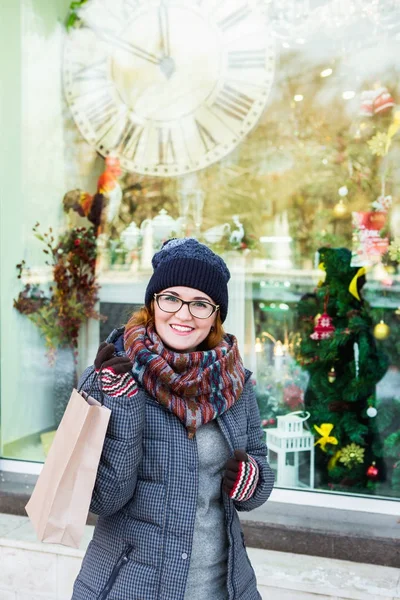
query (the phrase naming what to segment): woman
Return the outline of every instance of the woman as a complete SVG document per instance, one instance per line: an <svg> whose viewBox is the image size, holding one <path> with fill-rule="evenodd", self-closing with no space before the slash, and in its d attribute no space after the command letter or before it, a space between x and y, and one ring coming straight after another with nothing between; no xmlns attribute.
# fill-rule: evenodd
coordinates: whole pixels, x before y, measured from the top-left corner
<svg viewBox="0 0 400 600"><path fill-rule="evenodd" d="M229 272L223 260L194 238L169 240L153 258L154 271L145 293L145 307L133 315L125 327L114 331L100 347L95 360L95 373L89 376L83 387L100 399L99 378L104 395L104 403L112 411L90 508L99 518L75 585L72 600L259 600L255 576L246 553L237 511L247 511L262 505L270 495L273 484L273 474L267 462L259 414L249 372L244 369L234 336L224 334L222 324L227 314ZM88 369L81 378L88 377Z"/></svg>

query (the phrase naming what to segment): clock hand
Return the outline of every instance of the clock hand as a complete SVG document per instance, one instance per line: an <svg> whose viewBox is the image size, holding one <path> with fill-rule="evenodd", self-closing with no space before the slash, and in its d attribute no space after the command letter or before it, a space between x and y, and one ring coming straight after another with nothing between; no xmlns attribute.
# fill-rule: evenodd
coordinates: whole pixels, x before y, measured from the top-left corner
<svg viewBox="0 0 400 600"><path fill-rule="evenodd" d="M174 59L170 55L169 25L169 23L167 7L161 2L158 13L160 36L160 43L162 55L162 59L160 63L160 69L167 79L170 79L175 72L176 67Z"/></svg>
<svg viewBox="0 0 400 600"><path fill-rule="evenodd" d="M91 27L91 28L98 36L98 37L104 41L122 49L143 59L156 65L161 65L162 59L151 53L129 42L123 40L118 37L114 34L100 29Z"/></svg>
<svg viewBox="0 0 400 600"><path fill-rule="evenodd" d="M159 20L159 24L161 43L162 53L164 58L169 57L170 55L169 32L168 12L166 6L161 2L158 13Z"/></svg>

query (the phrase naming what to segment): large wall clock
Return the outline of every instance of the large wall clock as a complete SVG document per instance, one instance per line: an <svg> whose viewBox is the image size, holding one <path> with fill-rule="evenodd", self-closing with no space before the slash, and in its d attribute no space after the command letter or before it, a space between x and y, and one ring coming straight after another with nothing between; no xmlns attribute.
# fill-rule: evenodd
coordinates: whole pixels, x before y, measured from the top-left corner
<svg viewBox="0 0 400 600"><path fill-rule="evenodd" d="M104 156L113 153L119 156L121 164L126 170L148 175L175 176L204 168L231 152L255 125L266 106L274 75L275 52L273 38L268 35L262 0L89 0L83 6L80 14L82 26L71 30L66 41L64 60L64 84L66 97L76 123L84 137Z"/></svg>

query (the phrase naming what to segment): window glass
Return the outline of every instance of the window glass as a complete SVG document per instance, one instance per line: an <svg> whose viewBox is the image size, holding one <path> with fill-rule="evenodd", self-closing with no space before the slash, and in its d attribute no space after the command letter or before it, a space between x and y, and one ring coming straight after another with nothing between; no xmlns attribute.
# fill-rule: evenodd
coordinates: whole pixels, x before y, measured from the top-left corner
<svg viewBox="0 0 400 600"><path fill-rule="evenodd" d="M98 344L142 303L154 253L168 237L195 236L224 257L232 273L226 330L236 335L247 367L251 372L278 487L322 490L396 498L400 497L399 298L400 223L399 190L399 65L400 23L398 2L250 1L244 12L239 4L210 16L208 3L171 3L167 17L170 46L152 8L140 2L72 3L60 0L49 5L23 0L5 18L3 41L15 44L13 54L0 53L7 91L2 108L3 158L1 285L1 457L42 462L78 374L93 360ZM60 321L59 300L65 256L73 256L83 270L65 275L77 294L73 313L70 302ZM133 16L140 20L140 27L128 28Z"/></svg>

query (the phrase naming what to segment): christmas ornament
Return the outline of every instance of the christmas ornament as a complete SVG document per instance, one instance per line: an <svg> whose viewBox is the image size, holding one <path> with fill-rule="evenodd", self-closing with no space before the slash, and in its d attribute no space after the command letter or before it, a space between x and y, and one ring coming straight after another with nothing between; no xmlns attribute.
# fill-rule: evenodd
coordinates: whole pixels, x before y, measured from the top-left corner
<svg viewBox="0 0 400 600"><path fill-rule="evenodd" d="M377 413L378 412L376 408L372 406L371 406L367 409L366 413L367 412L368 417L372 418L376 417Z"/></svg>
<svg viewBox="0 0 400 600"><path fill-rule="evenodd" d="M359 346L357 342L356 341L353 345L354 355L355 369L355 373L356 379L358 379L359 373Z"/></svg>
<svg viewBox="0 0 400 600"><path fill-rule="evenodd" d="M319 263L318 266L319 271L322 271L319 273L318 274L320 278L317 285L318 287L322 287L323 283L324 284L327 274L323 263Z"/></svg>
<svg viewBox="0 0 400 600"><path fill-rule="evenodd" d="M334 367L331 367L331 368L328 373L328 379L329 383L334 383L336 379L336 372Z"/></svg>
<svg viewBox="0 0 400 600"><path fill-rule="evenodd" d="M343 218L347 213L347 207L344 203L342 199L333 207L333 212L336 218Z"/></svg>
<svg viewBox="0 0 400 600"><path fill-rule="evenodd" d="M349 289L350 294L354 296L358 301L361 301L361 298L359 294L358 287L358 279L361 277L366 275L366 269L365 267L361 267L357 272L356 274L351 281L348 289Z"/></svg>
<svg viewBox="0 0 400 600"><path fill-rule="evenodd" d="M319 426L313 425L318 434L322 437L316 441L314 445L320 445L321 449L326 453L326 444L330 444L337 445L338 441L336 437L330 435L334 427L334 425L330 423L324 423Z"/></svg>
<svg viewBox="0 0 400 600"><path fill-rule="evenodd" d="M331 470L335 468L339 458L341 456L341 452L339 449L331 458L328 463L327 468L329 470Z"/></svg>
<svg viewBox="0 0 400 600"><path fill-rule="evenodd" d="M373 155L384 157L387 153L390 145L390 138L386 132L377 132L367 143Z"/></svg>
<svg viewBox="0 0 400 600"><path fill-rule="evenodd" d="M375 90L375 97L373 103L373 108L374 114L383 114L391 110L395 103L391 95L385 86Z"/></svg>
<svg viewBox="0 0 400 600"><path fill-rule="evenodd" d="M329 339L333 334L336 328L332 324L332 319L325 311L320 317L317 324L314 328L314 332L310 336L311 339L316 340Z"/></svg>
<svg viewBox="0 0 400 600"><path fill-rule="evenodd" d="M379 474L379 471L377 467L375 466L376 464L377 463L373 462L372 463L368 468L366 472L367 477L373 480L377 478Z"/></svg>
<svg viewBox="0 0 400 600"><path fill-rule="evenodd" d="M316 326L317 325L319 320L321 317L321 313L318 313L314 318L314 326Z"/></svg>
<svg viewBox="0 0 400 600"><path fill-rule="evenodd" d="M361 92L361 99L359 115L366 117L372 117L374 111L373 107L375 95L375 90L365 90Z"/></svg>
<svg viewBox="0 0 400 600"><path fill-rule="evenodd" d="M396 261L400 263L400 236L397 236L390 244L388 250L389 256L391 260Z"/></svg>
<svg viewBox="0 0 400 600"><path fill-rule="evenodd" d="M386 195L380 195L372 204L372 206L375 210L380 211L387 212L390 208L392 204L393 200L392 196L390 195L384 196Z"/></svg>
<svg viewBox="0 0 400 600"><path fill-rule="evenodd" d="M364 462L364 457L365 449L354 443L352 443L342 448L341 453L339 460L341 462L347 467L350 468L358 463L361 464Z"/></svg>
<svg viewBox="0 0 400 600"><path fill-rule="evenodd" d="M373 332L374 337L379 340L384 340L388 337L390 333L390 329L388 325L382 320L374 327Z"/></svg>

